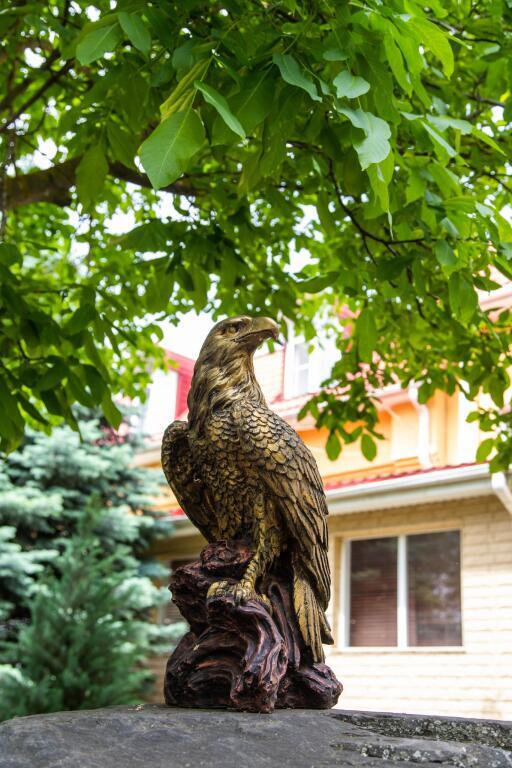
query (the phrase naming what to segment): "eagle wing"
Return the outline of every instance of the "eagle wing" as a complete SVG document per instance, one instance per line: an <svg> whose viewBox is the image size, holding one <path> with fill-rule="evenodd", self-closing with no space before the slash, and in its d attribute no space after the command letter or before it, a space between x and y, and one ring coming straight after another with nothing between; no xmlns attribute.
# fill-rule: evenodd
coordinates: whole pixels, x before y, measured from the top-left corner
<svg viewBox="0 0 512 768"><path fill-rule="evenodd" d="M188 437L188 424L183 421L176 421L167 427L163 436L161 458L162 467L167 481L174 493L179 503L191 521L209 542L214 541L218 538L215 521L215 516L212 512L207 493L203 483L197 474Z"/></svg>
<svg viewBox="0 0 512 768"><path fill-rule="evenodd" d="M278 505L287 529L293 541L293 549L310 581L315 587L316 598L322 608L326 610L330 597L330 574L328 558L327 507L322 481L314 457L293 428L265 406L245 401L236 404L233 413L239 436L241 448L250 458L252 465L258 467L262 481L277 499Z"/></svg>

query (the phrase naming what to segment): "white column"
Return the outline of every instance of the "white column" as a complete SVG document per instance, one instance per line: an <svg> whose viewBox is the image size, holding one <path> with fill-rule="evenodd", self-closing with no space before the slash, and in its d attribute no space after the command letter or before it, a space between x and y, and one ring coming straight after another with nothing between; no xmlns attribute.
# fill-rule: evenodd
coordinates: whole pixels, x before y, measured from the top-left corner
<svg viewBox="0 0 512 768"><path fill-rule="evenodd" d="M407 647L408 643L407 601L408 597L407 574L407 539L405 535L399 535L398 540L397 565L397 645L401 648Z"/></svg>
<svg viewBox="0 0 512 768"><path fill-rule="evenodd" d="M351 544L349 540L344 539L342 545L341 582L341 586L340 595L341 599L338 632L339 642L341 647L349 647L350 643L350 586L351 564Z"/></svg>

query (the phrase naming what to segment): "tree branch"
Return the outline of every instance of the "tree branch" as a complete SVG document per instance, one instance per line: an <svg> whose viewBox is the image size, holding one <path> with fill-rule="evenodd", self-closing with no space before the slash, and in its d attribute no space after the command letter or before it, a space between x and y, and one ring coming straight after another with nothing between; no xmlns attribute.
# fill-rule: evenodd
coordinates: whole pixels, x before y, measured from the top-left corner
<svg viewBox="0 0 512 768"><path fill-rule="evenodd" d="M129 182L144 188L152 189L151 183L146 175L129 168L118 162L109 163L109 175L114 176L124 181ZM193 177L192 173L185 179L179 180L159 190L162 192L169 192L179 195L196 197L195 196L201 195L203 191L189 182Z"/></svg>
<svg viewBox="0 0 512 768"><path fill-rule="evenodd" d="M55 204L63 207L71 203L71 189L75 184L75 173L82 156L78 156L46 169L32 172L5 179L5 210L12 210L30 204L42 202ZM145 188L151 188L151 184L147 176L125 166L120 163L116 162L109 165L109 175ZM178 195L195 196L202 194L200 190L187 180L179 180L160 191L170 192Z"/></svg>
<svg viewBox="0 0 512 768"><path fill-rule="evenodd" d="M498 184L502 186L508 193L512 195L512 187L504 182L501 177L502 175L496 172L483 172L481 175L488 177L495 180ZM504 173L505 178L508 178Z"/></svg>
<svg viewBox="0 0 512 768"><path fill-rule="evenodd" d="M33 83L32 79L26 77L18 83L15 87L10 90L4 98L0 100L0 110L2 111L7 107L11 105L15 98L22 94ZM59 56L59 51L54 50L39 69L34 73L39 76L42 72L48 70L53 63Z"/></svg>
<svg viewBox="0 0 512 768"><path fill-rule="evenodd" d="M334 165L331 159L328 159L329 171L329 176L332 182L339 205L355 227L360 233L364 240L368 238L383 245L395 256L397 255L391 246L413 243L421 243L425 241L424 237L399 240L392 240L383 238L365 229L360 223L350 208L344 203L342 195L334 170Z"/></svg>
<svg viewBox="0 0 512 768"><path fill-rule="evenodd" d="M52 75L35 91L33 95L26 100L19 108L12 112L0 128L0 133L5 133L14 121L34 103L54 84L65 74L68 72L72 65L72 62L66 62L60 69L52 73Z"/></svg>

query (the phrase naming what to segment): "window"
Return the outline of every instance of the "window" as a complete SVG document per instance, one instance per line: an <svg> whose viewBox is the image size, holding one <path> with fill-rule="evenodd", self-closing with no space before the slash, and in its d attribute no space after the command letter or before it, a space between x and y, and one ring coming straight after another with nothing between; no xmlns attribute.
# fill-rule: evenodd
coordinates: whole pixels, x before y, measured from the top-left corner
<svg viewBox="0 0 512 768"><path fill-rule="evenodd" d="M352 541L351 548L350 601L351 608L350 627L350 646L393 646L397 644L397 538L383 538L367 540Z"/></svg>
<svg viewBox="0 0 512 768"><path fill-rule="evenodd" d="M320 343L317 338L316 343L305 342L296 338L292 338L289 344L285 373L285 392L287 397L294 397L309 393L316 392L320 389L323 381L329 378L333 365L340 356L333 338L323 338Z"/></svg>
<svg viewBox="0 0 512 768"><path fill-rule="evenodd" d="M346 635L347 644L354 647L387 646L455 646L462 645L460 577L460 535L458 531L443 532L351 541L347 543L347 597L349 620Z"/></svg>
<svg viewBox="0 0 512 768"><path fill-rule="evenodd" d="M461 645L460 550L460 537L457 531L418 535L407 537L408 627L408 644L414 646L426 646Z"/></svg>

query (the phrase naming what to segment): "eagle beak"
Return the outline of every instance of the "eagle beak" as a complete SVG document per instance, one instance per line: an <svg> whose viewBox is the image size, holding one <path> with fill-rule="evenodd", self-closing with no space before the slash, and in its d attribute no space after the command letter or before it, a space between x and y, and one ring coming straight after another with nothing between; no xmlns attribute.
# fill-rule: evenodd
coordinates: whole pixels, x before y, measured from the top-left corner
<svg viewBox="0 0 512 768"><path fill-rule="evenodd" d="M272 337L276 343L279 339L279 327L277 323L270 318L264 317L255 317L252 321L250 328L241 335L236 338L237 343L247 343L251 348L255 349L265 340Z"/></svg>

